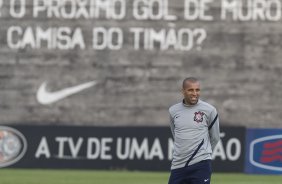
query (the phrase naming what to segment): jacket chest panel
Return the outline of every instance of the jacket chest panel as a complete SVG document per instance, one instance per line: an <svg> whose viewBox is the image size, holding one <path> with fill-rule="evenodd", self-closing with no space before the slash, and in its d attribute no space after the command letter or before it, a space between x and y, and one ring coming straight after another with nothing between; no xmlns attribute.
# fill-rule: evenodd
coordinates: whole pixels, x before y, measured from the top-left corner
<svg viewBox="0 0 282 184"><path fill-rule="evenodd" d="M204 111L196 110L182 110L184 111L177 112L174 117L174 123L176 128L183 129L188 129L186 128L193 129L198 129L202 128L207 127L207 125L208 119L206 114Z"/></svg>

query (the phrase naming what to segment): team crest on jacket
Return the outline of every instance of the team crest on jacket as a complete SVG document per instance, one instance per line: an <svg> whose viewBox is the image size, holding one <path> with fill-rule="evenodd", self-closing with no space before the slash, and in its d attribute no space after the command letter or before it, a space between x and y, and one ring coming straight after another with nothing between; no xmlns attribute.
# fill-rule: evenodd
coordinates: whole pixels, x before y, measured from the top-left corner
<svg viewBox="0 0 282 184"><path fill-rule="evenodd" d="M195 112L194 115L194 121L196 121L198 123L203 122L203 120L204 112L198 111L199 112Z"/></svg>

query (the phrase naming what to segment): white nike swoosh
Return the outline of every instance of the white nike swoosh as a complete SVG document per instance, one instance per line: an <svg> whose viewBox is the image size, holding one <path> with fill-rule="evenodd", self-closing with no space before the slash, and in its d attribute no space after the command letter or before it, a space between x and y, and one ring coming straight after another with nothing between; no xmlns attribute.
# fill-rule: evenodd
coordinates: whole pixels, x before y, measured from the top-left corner
<svg viewBox="0 0 282 184"><path fill-rule="evenodd" d="M63 89L55 92L49 92L46 90L47 82L42 83L37 92L37 99L40 104L46 105L54 103L65 98L69 96L77 93L81 91L91 87L97 84L96 81L92 81L78 85L66 88Z"/></svg>

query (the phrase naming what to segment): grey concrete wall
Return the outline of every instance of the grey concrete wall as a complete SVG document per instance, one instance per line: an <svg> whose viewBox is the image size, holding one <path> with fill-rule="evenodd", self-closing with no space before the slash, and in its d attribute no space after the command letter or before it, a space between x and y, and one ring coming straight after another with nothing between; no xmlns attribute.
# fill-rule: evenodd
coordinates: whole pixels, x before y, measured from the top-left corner
<svg viewBox="0 0 282 184"><path fill-rule="evenodd" d="M0 1L0 69L0 124L69 125L130 126L144 125L155 126L168 126L168 107L182 100L180 90L182 80L188 76L198 77L202 82L202 99L216 106L219 112L221 122L225 125L241 125L249 127L281 127L282 91L281 75L282 71L282 34L281 17L273 17L282 10L277 10L278 4L271 4L272 9L262 8L249 8L244 4L244 12L257 10L263 13L242 20L236 16L240 10L240 4L236 4L237 10L229 11L224 18L223 11L228 9L221 4L225 1L211 1L205 5L210 9L203 12L207 18L211 16L213 20L207 20L203 17L195 20L187 20L184 15L185 5L185 0L169 1L161 1L164 8L168 2L168 14L176 16L178 20L163 20L170 16L164 16L155 21L150 18L138 21L134 15L134 1L125 0L126 14L122 19L107 18L102 10L98 18L89 18L81 17L69 19L55 16L48 18L47 11L38 12L38 18L34 14L34 2L45 2L43 1L14 1L20 5L13 6L10 1ZM176 31L186 28L192 30L198 29L206 31L207 34L201 44L196 43L198 38L195 34L192 49L182 50L171 46L167 49L161 49L161 44L156 41L152 49L143 48L143 34L137 44L141 44L139 49L134 48L134 37L129 29L134 27L139 27L157 30L163 29L167 30L172 29ZM64 49L56 47L48 48L47 41L33 43L37 46L32 45L32 40L38 40L36 33L36 26L45 31L49 28L69 27L72 32L69 37L71 37L75 28L81 29L86 48L79 47ZM47 105L40 104L35 97L39 87L44 81L48 82L47 87L49 91L56 91L93 80L98 81L97 85L82 91L57 102ZM110 28L116 27L122 30L123 34L122 47L117 50L106 48L100 50L92 47L93 38L92 29L98 27ZM21 32L11 31L13 26L21 28ZM33 33L24 33L29 26ZM155 10L166 11L155 6ZM116 41L115 35L112 40L115 45ZM249 4L254 1L242 1ZM115 8L121 9L118 3ZM191 10L195 11L195 7L191 6ZM54 39L59 39L52 33ZM167 39L162 36L161 40ZM97 1L86 1L88 3ZM142 9L143 5L137 7Z"/></svg>

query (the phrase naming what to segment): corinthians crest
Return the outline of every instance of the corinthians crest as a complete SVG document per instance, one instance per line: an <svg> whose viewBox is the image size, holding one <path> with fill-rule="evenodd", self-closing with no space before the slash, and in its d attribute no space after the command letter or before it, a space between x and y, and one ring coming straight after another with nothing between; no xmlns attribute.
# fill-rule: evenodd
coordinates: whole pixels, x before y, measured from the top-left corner
<svg viewBox="0 0 282 184"><path fill-rule="evenodd" d="M203 122L203 120L204 112L198 111L199 112L195 112L194 115L194 121L196 121L198 123Z"/></svg>

